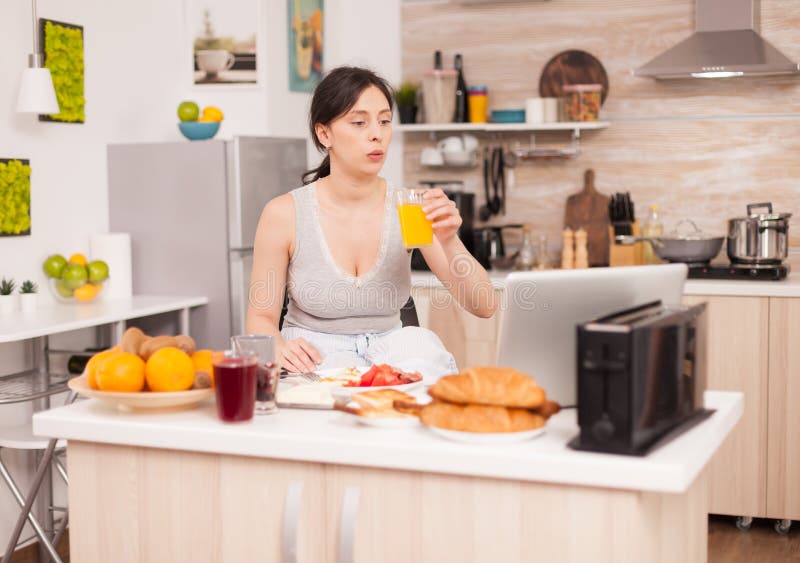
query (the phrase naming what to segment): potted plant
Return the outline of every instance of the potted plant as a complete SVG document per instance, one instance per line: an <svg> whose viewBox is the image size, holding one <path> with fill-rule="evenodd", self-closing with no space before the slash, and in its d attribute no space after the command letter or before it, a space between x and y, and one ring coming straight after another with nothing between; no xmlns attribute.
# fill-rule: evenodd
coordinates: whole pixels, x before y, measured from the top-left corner
<svg viewBox="0 0 800 563"><path fill-rule="evenodd" d="M14 293L14 289L16 288L16 283L11 279L2 278L0 281L0 316L10 314L16 311L17 307L17 297Z"/></svg>
<svg viewBox="0 0 800 563"><path fill-rule="evenodd" d="M34 312L37 308L38 297L37 293L38 289L37 284L30 280L26 280L21 283L19 294L20 306L22 313L27 313Z"/></svg>
<svg viewBox="0 0 800 563"><path fill-rule="evenodd" d="M399 113L400 123L406 124L416 122L417 106L417 96L418 86L412 82L406 81L401 84L399 89L395 90L394 94Z"/></svg>

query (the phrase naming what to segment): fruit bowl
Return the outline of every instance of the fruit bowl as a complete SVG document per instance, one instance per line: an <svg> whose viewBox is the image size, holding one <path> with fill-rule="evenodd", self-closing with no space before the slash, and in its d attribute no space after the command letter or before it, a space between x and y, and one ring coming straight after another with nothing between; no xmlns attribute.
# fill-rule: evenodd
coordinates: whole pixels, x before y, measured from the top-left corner
<svg viewBox="0 0 800 563"><path fill-rule="evenodd" d="M183 121L178 124L181 133L189 140L203 140L212 138L218 131L220 126L220 122Z"/></svg>
<svg viewBox="0 0 800 563"><path fill-rule="evenodd" d="M48 285L53 295L58 302L63 303L74 303L78 304L91 302L95 300L101 292L103 287L103 282L97 283L86 282L74 289L71 289L65 280L52 278L48 280Z"/></svg>

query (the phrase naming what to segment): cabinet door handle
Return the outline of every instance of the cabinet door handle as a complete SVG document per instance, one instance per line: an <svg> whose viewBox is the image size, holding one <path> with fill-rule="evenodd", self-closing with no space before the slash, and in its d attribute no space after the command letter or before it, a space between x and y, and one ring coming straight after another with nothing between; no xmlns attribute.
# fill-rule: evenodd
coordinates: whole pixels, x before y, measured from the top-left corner
<svg viewBox="0 0 800 563"><path fill-rule="evenodd" d="M354 563L354 558L355 530L360 494L360 488L357 486L350 486L345 489L342 502L339 535L339 563Z"/></svg>
<svg viewBox="0 0 800 563"><path fill-rule="evenodd" d="M288 484L285 500L283 516L283 522L281 554L283 563L296 563L297 559L297 537L300 515L302 507L303 481L293 481Z"/></svg>

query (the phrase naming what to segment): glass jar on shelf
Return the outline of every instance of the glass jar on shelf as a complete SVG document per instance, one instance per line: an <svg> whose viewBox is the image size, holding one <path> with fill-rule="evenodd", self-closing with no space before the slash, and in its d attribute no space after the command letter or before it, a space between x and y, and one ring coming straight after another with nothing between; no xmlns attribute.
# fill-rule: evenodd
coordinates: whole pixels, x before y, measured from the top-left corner
<svg viewBox="0 0 800 563"><path fill-rule="evenodd" d="M515 263L515 269L524 271L533 269L536 263L536 257L534 247L531 238L530 225L526 224L523 227L523 233L522 240Z"/></svg>

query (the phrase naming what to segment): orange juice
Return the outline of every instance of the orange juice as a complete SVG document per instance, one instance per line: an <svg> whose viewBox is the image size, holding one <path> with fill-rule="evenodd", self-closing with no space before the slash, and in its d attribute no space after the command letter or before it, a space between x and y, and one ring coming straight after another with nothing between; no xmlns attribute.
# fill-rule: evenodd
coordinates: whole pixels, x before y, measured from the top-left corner
<svg viewBox="0 0 800 563"><path fill-rule="evenodd" d="M426 217L422 209L422 204L402 203L397 205L403 242L406 248L413 248L431 245L433 241L433 234L432 223Z"/></svg>

